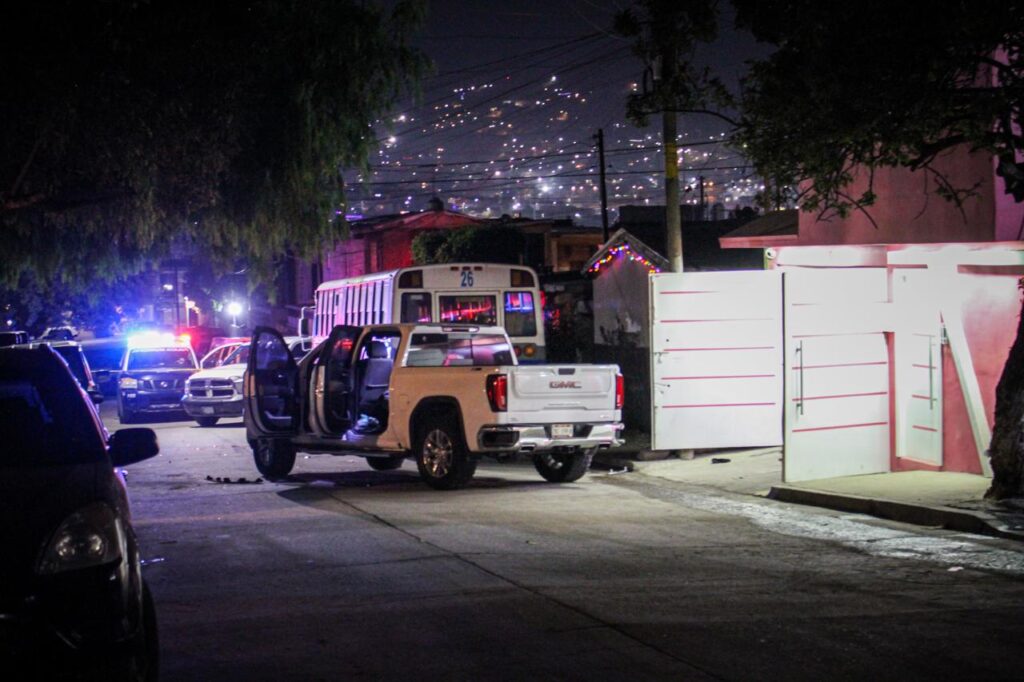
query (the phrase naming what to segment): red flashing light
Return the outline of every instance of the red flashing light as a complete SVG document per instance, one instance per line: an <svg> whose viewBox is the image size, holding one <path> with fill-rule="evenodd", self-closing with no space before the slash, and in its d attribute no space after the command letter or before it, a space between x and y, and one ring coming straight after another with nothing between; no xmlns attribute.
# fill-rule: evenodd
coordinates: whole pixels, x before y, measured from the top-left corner
<svg viewBox="0 0 1024 682"><path fill-rule="evenodd" d="M619 374L616 377L615 402L615 409L622 409L624 405L624 379L623 375Z"/></svg>
<svg viewBox="0 0 1024 682"><path fill-rule="evenodd" d="M486 392L492 411L497 412L503 412L508 410L507 394L508 378L506 374L492 374L487 377L486 388Z"/></svg>

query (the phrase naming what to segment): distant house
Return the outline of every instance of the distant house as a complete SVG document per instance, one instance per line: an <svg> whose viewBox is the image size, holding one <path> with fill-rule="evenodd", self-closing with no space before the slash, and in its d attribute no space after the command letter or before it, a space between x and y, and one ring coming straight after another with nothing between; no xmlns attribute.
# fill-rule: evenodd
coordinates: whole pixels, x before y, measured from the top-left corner
<svg viewBox="0 0 1024 682"><path fill-rule="evenodd" d="M470 226L482 225L486 222L461 213L446 210L441 201L434 199L429 209L424 211L376 217L353 222L350 227L350 238L341 242L322 256L322 280L340 279L409 266L413 264L412 253L412 241L425 231L455 229Z"/></svg>

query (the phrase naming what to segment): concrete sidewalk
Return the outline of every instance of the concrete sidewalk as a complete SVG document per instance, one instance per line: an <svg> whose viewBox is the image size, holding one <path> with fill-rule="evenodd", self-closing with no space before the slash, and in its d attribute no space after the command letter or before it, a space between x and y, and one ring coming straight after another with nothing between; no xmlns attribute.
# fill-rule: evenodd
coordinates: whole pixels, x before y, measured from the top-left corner
<svg viewBox="0 0 1024 682"><path fill-rule="evenodd" d="M636 437L623 448L598 453L593 468L614 471L626 469L650 477L710 487L733 493L754 495L787 502L804 504L869 515L903 522L1019 540L1024 540L1024 502L996 504L982 499L990 480L980 476L946 472L914 471L853 476L792 483L782 483L782 448L700 451L692 459L662 458L648 450L642 437Z"/></svg>

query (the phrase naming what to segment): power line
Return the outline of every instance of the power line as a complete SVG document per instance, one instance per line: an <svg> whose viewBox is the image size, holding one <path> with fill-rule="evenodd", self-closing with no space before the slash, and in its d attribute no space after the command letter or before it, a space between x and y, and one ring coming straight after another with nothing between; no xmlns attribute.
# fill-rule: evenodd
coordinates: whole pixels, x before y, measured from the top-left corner
<svg viewBox="0 0 1024 682"><path fill-rule="evenodd" d="M472 175L464 176L449 176L387 181L371 181L356 183L360 185L377 187L381 186L419 184L435 184L443 182L475 181L480 182L503 182L517 180L544 180L560 178L581 177L596 178L594 171L598 170L598 166L590 166L585 169L592 172L570 172L554 173L547 175L510 175L494 176L490 178L476 177ZM681 167L679 172L694 172L740 170L749 168L749 164L742 165ZM658 170L626 170L624 171L607 171L605 175L612 176L647 175L657 174ZM571 171L585 170L575 168Z"/></svg>
<svg viewBox="0 0 1024 682"><path fill-rule="evenodd" d="M432 168L446 166L475 165L482 164L520 162L564 157L593 152L572 151L524 156L515 156L485 160L440 161L433 163L404 164L400 167L396 166L379 166L371 167L371 172L378 172L382 171L397 172L412 168ZM661 150L662 146L661 142L640 147L624 147L606 150L606 155ZM679 143L681 147L685 148L725 144L731 141L730 139L693 142L688 144ZM578 142L573 144L586 145L591 149L591 144Z"/></svg>

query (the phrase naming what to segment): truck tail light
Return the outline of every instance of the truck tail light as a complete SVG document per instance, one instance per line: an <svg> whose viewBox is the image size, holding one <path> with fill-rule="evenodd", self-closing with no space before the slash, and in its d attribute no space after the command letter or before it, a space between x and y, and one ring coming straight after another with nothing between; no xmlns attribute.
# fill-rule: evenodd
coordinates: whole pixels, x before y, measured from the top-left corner
<svg viewBox="0 0 1024 682"><path fill-rule="evenodd" d="M615 409L622 409L624 405L624 378L622 374L617 374L616 377L615 402Z"/></svg>
<svg viewBox="0 0 1024 682"><path fill-rule="evenodd" d="M507 411L507 390L508 376L505 374L492 374L487 377L486 388L487 397L493 412L502 412Z"/></svg>

